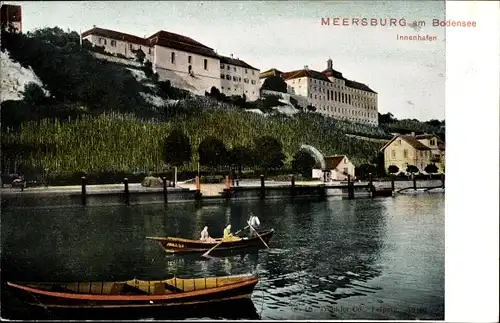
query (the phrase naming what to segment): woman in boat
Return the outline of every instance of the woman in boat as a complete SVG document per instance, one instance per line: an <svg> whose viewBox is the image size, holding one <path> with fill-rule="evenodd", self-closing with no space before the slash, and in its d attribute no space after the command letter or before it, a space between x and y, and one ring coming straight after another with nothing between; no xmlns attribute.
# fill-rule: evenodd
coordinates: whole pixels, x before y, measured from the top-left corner
<svg viewBox="0 0 500 323"><path fill-rule="evenodd" d="M200 240L204 242L209 242L211 243L215 242L215 239L211 238L208 232L208 228L209 227L205 226L201 233L201 235Z"/></svg>
<svg viewBox="0 0 500 323"><path fill-rule="evenodd" d="M225 241L229 241L240 240L240 238L233 236L231 232L231 226L229 223L224 230L223 235L223 240Z"/></svg>

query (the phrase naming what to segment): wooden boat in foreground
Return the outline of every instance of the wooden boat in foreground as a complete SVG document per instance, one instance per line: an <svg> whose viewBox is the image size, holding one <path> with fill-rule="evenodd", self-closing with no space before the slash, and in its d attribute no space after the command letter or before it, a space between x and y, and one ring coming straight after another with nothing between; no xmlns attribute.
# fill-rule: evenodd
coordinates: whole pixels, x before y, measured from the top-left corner
<svg viewBox="0 0 500 323"><path fill-rule="evenodd" d="M198 240L194 240L172 237L147 237L147 238L156 241L167 253L176 254L205 253L220 242L222 239L215 239L215 242L205 242ZM230 241L225 241L223 242L213 250L213 253L219 252L237 251L249 248L264 248L263 239L268 244L274 232L274 228L269 230L259 230L258 232L262 240L256 236L251 238L242 236L240 240Z"/></svg>
<svg viewBox="0 0 500 323"><path fill-rule="evenodd" d="M244 275L198 278L175 278L155 281L133 280L118 282L85 282L63 283L22 283L7 282L8 287L28 304L48 308L145 308L150 307L192 305L214 302L226 301L250 297L258 281L254 274Z"/></svg>

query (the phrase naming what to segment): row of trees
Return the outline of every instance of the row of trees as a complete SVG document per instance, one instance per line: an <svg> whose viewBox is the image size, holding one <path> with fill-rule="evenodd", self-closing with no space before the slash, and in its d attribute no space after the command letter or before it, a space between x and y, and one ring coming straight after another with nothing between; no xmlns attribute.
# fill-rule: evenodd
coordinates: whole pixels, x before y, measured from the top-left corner
<svg viewBox="0 0 500 323"><path fill-rule="evenodd" d="M211 169L212 172L228 167L238 171L241 175L243 167L258 167L265 173L270 170L280 169L284 166L285 156L282 145L277 139L269 136L263 136L255 138L252 147L242 146L238 146L228 149L221 140L212 136L208 136L199 145L197 149L200 166L205 166ZM171 132L163 141L163 157L166 164L179 167L190 161L193 155L194 149L188 137L183 131L176 129ZM313 157L304 152L300 151L295 154L292 164L293 169L305 176L310 176L311 170L314 166L316 162Z"/></svg>

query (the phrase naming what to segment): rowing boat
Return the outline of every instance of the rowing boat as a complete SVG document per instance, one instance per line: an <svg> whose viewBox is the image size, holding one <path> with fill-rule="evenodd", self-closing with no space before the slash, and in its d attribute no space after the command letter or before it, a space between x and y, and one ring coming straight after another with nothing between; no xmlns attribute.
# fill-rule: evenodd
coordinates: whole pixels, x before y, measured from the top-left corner
<svg viewBox="0 0 500 323"><path fill-rule="evenodd" d="M259 279L253 274L243 275L199 278L182 278L174 277L170 279L153 281L139 280L135 279L127 281L115 282L87 282L59 283L33 283L7 282L8 287L21 299L28 304L48 308L63 308L67 309L98 308L147 308L167 306L173 307L177 306L194 305L206 303L215 303L225 301L248 298L249 299Z"/></svg>
<svg viewBox="0 0 500 323"><path fill-rule="evenodd" d="M221 242L221 239L214 239L215 242L206 242L199 240L195 240L173 237L148 237L146 238L156 241L168 254L186 254L203 253L220 243L214 250L218 252L239 251L252 248L261 248L265 247L262 241L263 239L268 244L274 232L274 228L269 230L263 230L257 231L262 239L256 236L254 237L242 237L237 240L230 240Z"/></svg>

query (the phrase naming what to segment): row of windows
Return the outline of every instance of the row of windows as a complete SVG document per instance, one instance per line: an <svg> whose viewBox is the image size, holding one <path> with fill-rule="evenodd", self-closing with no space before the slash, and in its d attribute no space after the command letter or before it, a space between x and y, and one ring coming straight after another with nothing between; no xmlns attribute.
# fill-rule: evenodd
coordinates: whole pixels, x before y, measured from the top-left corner
<svg viewBox="0 0 500 323"><path fill-rule="evenodd" d="M227 91L231 91L232 90L231 87L226 87L228 88L221 87L221 88L224 92L225 88ZM235 87L234 90L235 91L239 91L239 89ZM252 91L252 95L256 94L255 93L255 91ZM248 93L248 90L245 90L245 93Z"/></svg>
<svg viewBox="0 0 500 323"><path fill-rule="evenodd" d="M419 157L421 158L425 158L430 157L430 151L426 151L420 150L419 153ZM391 154L392 159L396 159L396 150L394 149L392 149ZM403 151L403 158L408 158L408 151L409 150L405 149Z"/></svg>
<svg viewBox="0 0 500 323"><path fill-rule="evenodd" d="M323 106L318 108L319 111L333 112L336 113L349 114L353 116L369 118L373 118L376 116L375 114L362 111L358 111L351 109L343 108L339 107Z"/></svg>
<svg viewBox="0 0 500 323"><path fill-rule="evenodd" d="M376 110L376 106L371 106L365 103L354 102L353 104L351 95L346 94L334 91L327 91L327 100L339 102L351 105L358 108L370 109L371 110ZM325 96L314 94L314 99L319 100L325 100ZM313 99L313 94L309 94L309 98ZM333 92L335 93L330 93Z"/></svg>
<svg viewBox="0 0 500 323"><path fill-rule="evenodd" d="M322 80L313 79L311 78L310 82L312 83L310 84L315 84L327 87L330 87L339 88L339 86L331 82L321 81ZM348 92L357 93L362 93L369 96L374 98L376 94L371 92L368 92L357 89L346 87L346 91ZM339 79L333 78L333 82L337 83L342 84L345 82ZM299 79L301 78L297 79L297 83L300 83L301 79ZM296 79L292 80L292 84L295 84L295 80ZM309 80L309 79L310 78L306 79Z"/></svg>
<svg viewBox="0 0 500 323"><path fill-rule="evenodd" d="M241 82L241 77L233 76L229 75L221 74L221 79L231 80L231 79L236 82ZM256 84L256 82L255 80L250 80L246 78L244 78L243 82L248 84L251 81L251 84L254 85Z"/></svg>
<svg viewBox="0 0 500 323"><path fill-rule="evenodd" d="M337 116L333 116L331 113L319 111L320 114L325 114L323 115L331 116L337 119L344 120L348 120L354 122L366 124L371 124L375 125L377 123L374 121L359 118L349 117Z"/></svg>
<svg viewBox="0 0 500 323"><path fill-rule="evenodd" d="M175 52L171 52L171 64L175 65L176 63L176 56ZM204 70L208 70L208 61L209 60L205 59L203 61L203 66ZM188 57L188 64L193 64L192 63L192 57L190 54ZM189 67L189 71L191 74L191 65Z"/></svg>
<svg viewBox="0 0 500 323"><path fill-rule="evenodd" d="M98 38L98 44L108 45L107 44L107 39L103 38ZM110 46L112 47L116 47L117 45L117 41L115 40L110 40ZM134 47L132 43L129 43L129 46L128 46L130 50L134 50ZM148 47L148 54L152 55L151 54L151 49L152 48ZM139 45L137 49L141 49L142 51L142 46Z"/></svg>
<svg viewBox="0 0 500 323"><path fill-rule="evenodd" d="M229 72L231 70L231 66L230 65L226 65L221 63L220 66L221 70L224 70L226 67ZM239 69L238 68L233 66L234 73L235 71L236 73ZM253 70L251 70L251 74L254 75L255 75L255 71ZM248 69L244 69L246 75L247 73L248 75Z"/></svg>

